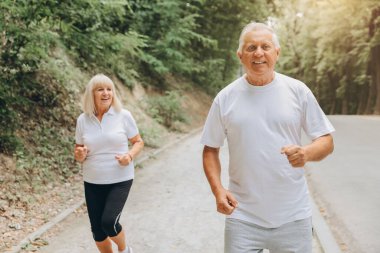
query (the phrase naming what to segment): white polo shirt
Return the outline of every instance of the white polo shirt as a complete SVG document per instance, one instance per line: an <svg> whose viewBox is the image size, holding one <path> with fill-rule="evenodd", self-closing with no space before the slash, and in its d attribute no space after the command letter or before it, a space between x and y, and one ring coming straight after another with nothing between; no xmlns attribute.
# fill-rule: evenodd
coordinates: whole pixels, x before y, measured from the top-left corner
<svg viewBox="0 0 380 253"><path fill-rule="evenodd" d="M126 166L121 166L114 157L119 154L124 154L129 151L128 144L128 139L130 139L138 134L138 129L134 119L129 111L124 109L117 113L112 107L104 115L100 123L95 115L89 115L82 113L77 120L75 139L77 144L83 144L87 146L89 152L83 164L83 177L85 182L97 184L111 184L129 180L134 178L134 167L133 162Z"/></svg>
<svg viewBox="0 0 380 253"><path fill-rule="evenodd" d="M240 204L229 217L247 221L268 228L278 227L286 223L310 217L312 213L308 195L308 189L304 174L304 168L293 168L289 163L285 154L281 154L281 147L292 144L301 145L301 129L303 129L312 140L335 130L321 109L311 91L306 85L299 81L275 72L275 79L270 83L264 86L251 86L244 77L239 78L221 91L214 100L204 127L201 143L211 147L219 147L223 145L225 137L227 138L229 150L229 189Z"/></svg>

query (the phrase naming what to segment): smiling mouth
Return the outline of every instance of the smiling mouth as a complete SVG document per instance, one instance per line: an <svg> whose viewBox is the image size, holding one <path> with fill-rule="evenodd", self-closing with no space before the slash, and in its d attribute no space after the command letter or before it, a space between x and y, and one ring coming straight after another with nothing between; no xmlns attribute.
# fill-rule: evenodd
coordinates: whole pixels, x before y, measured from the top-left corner
<svg viewBox="0 0 380 253"><path fill-rule="evenodd" d="M254 61L251 63L256 64L264 64L267 62L263 61Z"/></svg>

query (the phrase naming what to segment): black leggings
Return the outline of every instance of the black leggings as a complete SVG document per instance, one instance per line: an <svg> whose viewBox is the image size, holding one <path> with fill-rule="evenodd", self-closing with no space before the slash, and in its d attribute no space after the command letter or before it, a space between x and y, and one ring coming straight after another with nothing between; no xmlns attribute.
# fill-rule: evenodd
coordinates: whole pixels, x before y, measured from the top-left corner
<svg viewBox="0 0 380 253"><path fill-rule="evenodd" d="M87 203L87 208L94 240L99 242L105 240L108 236L112 237L117 235L121 232L122 228L119 222L120 216L128 196L133 180L129 180L123 182L112 184L95 184L84 182L86 205Z"/></svg>

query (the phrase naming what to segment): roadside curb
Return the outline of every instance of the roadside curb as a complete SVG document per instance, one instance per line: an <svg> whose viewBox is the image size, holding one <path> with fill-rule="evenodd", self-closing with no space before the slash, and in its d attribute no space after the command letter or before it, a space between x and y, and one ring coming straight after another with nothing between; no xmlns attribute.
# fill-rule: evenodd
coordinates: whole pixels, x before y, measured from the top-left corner
<svg viewBox="0 0 380 253"><path fill-rule="evenodd" d="M312 197L313 196L310 196L311 206L312 204L313 213L312 220L316 238L320 245L322 249L323 253L342 253L330 229L319 210Z"/></svg>
<svg viewBox="0 0 380 253"><path fill-rule="evenodd" d="M10 251L4 251L6 252L13 253L17 253L25 247L25 246L33 241L57 224L62 221L84 204L84 200L80 201L69 208L65 210L53 218L48 222L43 225L38 229L29 235L21 241L18 245L13 247Z"/></svg>
<svg viewBox="0 0 380 253"><path fill-rule="evenodd" d="M12 247L11 251L4 251L7 253L18 253L27 245L32 242L53 227L73 213L85 203L84 198L82 200L73 205L62 212L43 225L35 231L26 237L17 245ZM200 127L195 129L173 141L167 144L162 147L147 154L145 154L140 158L136 159L135 166L148 160L154 157L165 150L200 132L204 127Z"/></svg>

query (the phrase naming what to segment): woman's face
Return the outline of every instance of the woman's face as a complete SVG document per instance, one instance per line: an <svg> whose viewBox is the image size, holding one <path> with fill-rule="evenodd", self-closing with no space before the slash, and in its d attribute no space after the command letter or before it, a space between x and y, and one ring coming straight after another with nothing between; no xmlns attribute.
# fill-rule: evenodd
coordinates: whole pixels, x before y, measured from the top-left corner
<svg viewBox="0 0 380 253"><path fill-rule="evenodd" d="M97 111L104 111L108 110L112 103L113 99L113 90L111 85L105 84L101 84L96 87L93 92L95 105Z"/></svg>

